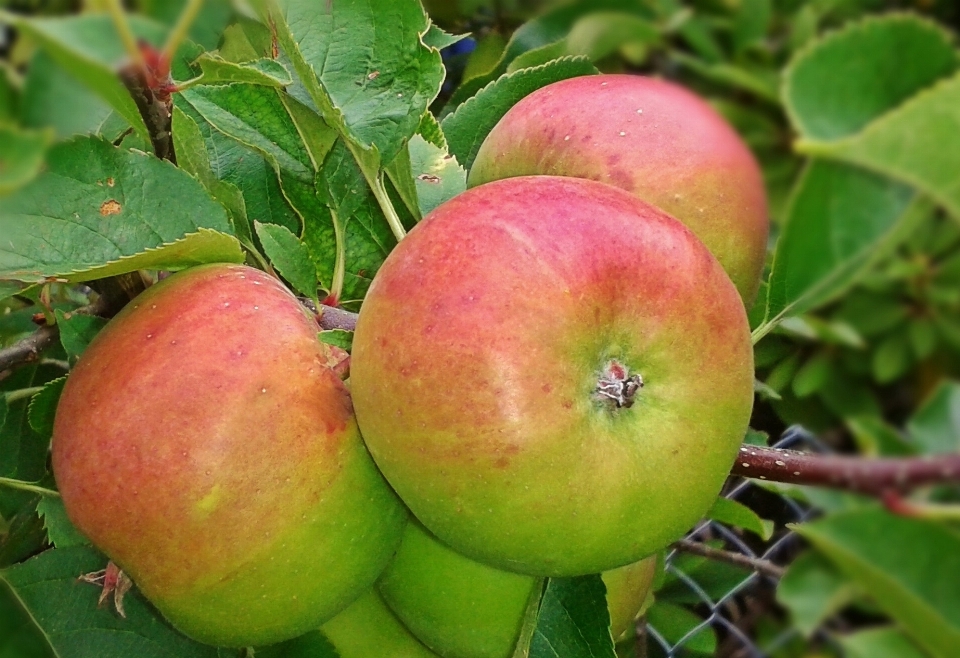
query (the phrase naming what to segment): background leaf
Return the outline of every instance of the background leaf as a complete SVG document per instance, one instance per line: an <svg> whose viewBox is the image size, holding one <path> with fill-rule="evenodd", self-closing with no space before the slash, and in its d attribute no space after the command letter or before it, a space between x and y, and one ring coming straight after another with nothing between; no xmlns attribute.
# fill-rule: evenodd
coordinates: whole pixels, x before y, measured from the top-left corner
<svg viewBox="0 0 960 658"><path fill-rule="evenodd" d="M938 523L892 515L882 510L868 509L832 515L822 520L797 527L797 531L809 541L872 598L873 602L900 624L904 631L936 658L951 658L960 644L960 590L955 585L960 579L960 534Z"/></svg>
<svg viewBox="0 0 960 658"><path fill-rule="evenodd" d="M924 454L951 454L960 451L960 382L946 381L941 383L908 421L907 428L911 438L921 449Z"/></svg>
<svg viewBox="0 0 960 658"><path fill-rule="evenodd" d="M57 548L66 548L74 546L88 546L91 542L79 532L68 519L64 505L61 498L52 496L43 496L37 506L37 512L43 519L43 523L48 535L49 541Z"/></svg>

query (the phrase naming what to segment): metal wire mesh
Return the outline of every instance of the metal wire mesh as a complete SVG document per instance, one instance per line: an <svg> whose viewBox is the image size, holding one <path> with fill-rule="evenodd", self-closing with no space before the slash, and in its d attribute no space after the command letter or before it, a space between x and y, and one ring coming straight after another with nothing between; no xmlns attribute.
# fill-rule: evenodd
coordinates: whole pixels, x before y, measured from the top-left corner
<svg viewBox="0 0 960 658"><path fill-rule="evenodd" d="M710 595L694 576L685 572L680 563L678 550L672 550L665 557L665 570L690 590L697 600L695 609L703 614L703 620L672 643L652 622L640 621L637 631L641 646L639 655L678 658L691 655L690 645L697 635L711 626L722 640L715 655L727 658L764 658L796 638L796 631L788 629L760 644L744 626L743 604L746 599L762 589L772 596L778 580L775 574L753 571L719 597ZM770 540L758 546L722 523L707 520L689 532L685 539L699 543L720 541L724 551L785 568L800 546L799 537L787 527L787 523L804 522L817 512L787 496L778 496L783 505L776 529ZM791 427L772 447L802 449L816 452L829 452L829 448L801 427ZM746 503L761 487L753 480L737 478L727 482L725 497Z"/></svg>

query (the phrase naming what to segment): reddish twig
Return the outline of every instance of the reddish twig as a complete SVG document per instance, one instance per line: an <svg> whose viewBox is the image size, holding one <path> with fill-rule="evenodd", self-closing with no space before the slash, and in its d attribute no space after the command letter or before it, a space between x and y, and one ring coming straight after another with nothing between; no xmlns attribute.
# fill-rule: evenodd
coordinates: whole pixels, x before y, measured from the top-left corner
<svg viewBox="0 0 960 658"><path fill-rule="evenodd" d="M960 454L939 455L910 458L868 458L852 456L821 455L781 449L743 445L730 474L740 476L794 484L830 487L873 496L882 496L890 492L906 492L924 485L960 482Z"/></svg>

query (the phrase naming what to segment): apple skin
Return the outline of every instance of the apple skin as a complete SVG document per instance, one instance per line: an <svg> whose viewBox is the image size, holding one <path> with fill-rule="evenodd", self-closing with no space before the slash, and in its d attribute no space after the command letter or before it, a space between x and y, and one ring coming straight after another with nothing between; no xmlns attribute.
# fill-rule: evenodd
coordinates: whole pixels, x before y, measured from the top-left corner
<svg viewBox="0 0 960 658"><path fill-rule="evenodd" d="M702 99L678 85L668 81L632 75L602 75L567 79L536 90L512 107L484 140L470 172L469 185L474 186L497 179L525 175L560 175L591 179L619 187L658 207L688 225L719 260L749 306L756 296L766 256L769 222L763 178L754 156L731 126Z"/></svg>
<svg viewBox="0 0 960 658"><path fill-rule="evenodd" d="M371 658L377 656L385 658L438 658L437 654L426 647L402 624L383 601L376 588L371 588L349 607L320 628L334 646L341 658Z"/></svg>
<svg viewBox="0 0 960 658"><path fill-rule="evenodd" d="M374 466L361 441L346 388L329 366L336 355L317 339L317 323L275 278L248 267L218 264L189 269L155 285L131 302L92 342L67 380L56 414L52 447L55 477L71 522L131 576L146 597L181 631L200 641L224 647L275 643L316 628L370 588L392 556L402 535L407 513Z"/></svg>
<svg viewBox="0 0 960 658"><path fill-rule="evenodd" d="M512 655L523 624L525 611L538 579L497 569L464 557L444 545L416 522L410 522L398 553L379 581L378 586L382 597L407 628L424 643L445 658L508 658ZM652 556L636 563L601 574L606 586L612 637L617 638L626 631L646 600L655 575L656 557Z"/></svg>
<svg viewBox="0 0 960 658"><path fill-rule="evenodd" d="M640 560L678 538L708 511L728 473L746 431L753 400L753 359L747 318L738 293L713 256L683 224L620 189L578 178L518 177L471 189L434 210L394 249L374 279L360 312L353 343L351 385L358 421L369 449L382 472L416 517L443 542L467 556L505 570L541 576L569 576L598 573ZM644 381L631 406L616 407L598 397L599 376L615 362Z"/></svg>

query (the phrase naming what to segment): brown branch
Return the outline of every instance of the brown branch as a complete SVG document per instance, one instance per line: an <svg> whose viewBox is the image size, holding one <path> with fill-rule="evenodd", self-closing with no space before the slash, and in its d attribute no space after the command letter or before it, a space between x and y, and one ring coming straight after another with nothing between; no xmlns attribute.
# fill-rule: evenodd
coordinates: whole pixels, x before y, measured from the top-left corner
<svg viewBox="0 0 960 658"><path fill-rule="evenodd" d="M909 458L869 458L850 456L821 455L780 449L743 445L736 459L731 475L802 485L822 486L881 497L889 492L905 492L924 485L951 483L960 483L960 454L938 455Z"/></svg>
<svg viewBox="0 0 960 658"><path fill-rule="evenodd" d="M782 577L786 570L767 560L746 555L715 548L699 542L687 539L681 539L670 546L678 551L688 553L746 568L777 579Z"/></svg>
<svg viewBox="0 0 960 658"><path fill-rule="evenodd" d="M153 148L157 157L176 164L176 160L172 132L172 114L173 104L168 87L158 85L153 79L152 71L144 71L131 64L120 71L120 78L127 88L136 104L147 128ZM169 78L162 83L169 84Z"/></svg>
<svg viewBox="0 0 960 658"><path fill-rule="evenodd" d="M4 349L0 349L0 372L20 365L37 361L41 352L55 342L59 335L59 327L55 325L44 325L31 335ZM115 314L143 288L130 284L131 277L117 277L109 280L111 285L103 287L97 300L71 313L109 317Z"/></svg>

